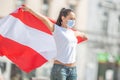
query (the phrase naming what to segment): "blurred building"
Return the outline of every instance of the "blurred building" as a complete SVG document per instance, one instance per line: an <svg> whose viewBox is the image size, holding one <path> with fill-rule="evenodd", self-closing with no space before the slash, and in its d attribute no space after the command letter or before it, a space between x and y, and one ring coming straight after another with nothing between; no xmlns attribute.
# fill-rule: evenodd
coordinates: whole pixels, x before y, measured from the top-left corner
<svg viewBox="0 0 120 80"><path fill-rule="evenodd" d="M119 23L120 25L120 18L119 20L120 14L120 5L119 7L120 1L118 0L90 0L88 3L89 7L88 14L88 18L87 29L89 37L88 48L87 52L88 51L90 52L88 56L89 56L88 61L87 60L88 68L86 69L91 68L88 66L96 67L91 70L91 72L87 71L89 74L87 75L91 74L92 70L96 69L96 78L97 76L96 80L120 80L119 74L120 75L119 67L119 63L120 57L119 59L120 53L120 28ZM94 64L96 63L98 67L97 67L90 65L94 63ZM91 79L89 78L86 80L95 80L96 79ZM95 77L95 73L93 76Z"/></svg>
<svg viewBox="0 0 120 80"><path fill-rule="evenodd" d="M77 64L78 76L78 80L120 80L119 76L120 74L120 67L119 69L120 61L120 41L119 43L120 37L120 1L118 0L0 0L0 16L1 18L7 15L13 11L22 4L25 4L36 12L39 12L43 14L56 20L58 16L60 9L64 7L68 7L73 8L75 12L77 17L76 20L76 27L77 29L86 33L88 37L88 41L77 46ZM25 73L20 70L6 58L4 57L0 57L0 75L4 75L2 76L7 80L15 80L16 76L20 80L27 80L32 79L30 78L35 79L40 78L45 80L49 80L50 71L52 66L52 60L41 67L28 74Z"/></svg>

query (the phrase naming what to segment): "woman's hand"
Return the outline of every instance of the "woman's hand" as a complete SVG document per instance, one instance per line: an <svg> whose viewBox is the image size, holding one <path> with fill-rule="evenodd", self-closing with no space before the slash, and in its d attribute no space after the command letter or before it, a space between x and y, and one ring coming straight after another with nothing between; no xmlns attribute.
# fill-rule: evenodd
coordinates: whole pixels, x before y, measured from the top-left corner
<svg viewBox="0 0 120 80"><path fill-rule="evenodd" d="M25 5L22 5L23 12L24 11L31 11L29 12L33 11Z"/></svg>
<svg viewBox="0 0 120 80"><path fill-rule="evenodd" d="M75 31L75 36L78 37L79 36L85 39L87 39L86 35L85 34L85 33L77 31Z"/></svg>
<svg viewBox="0 0 120 80"><path fill-rule="evenodd" d="M45 16L39 13L34 12L34 11L25 5L22 5L23 11L28 11L38 18L43 21L50 31L53 32L54 30L54 24Z"/></svg>

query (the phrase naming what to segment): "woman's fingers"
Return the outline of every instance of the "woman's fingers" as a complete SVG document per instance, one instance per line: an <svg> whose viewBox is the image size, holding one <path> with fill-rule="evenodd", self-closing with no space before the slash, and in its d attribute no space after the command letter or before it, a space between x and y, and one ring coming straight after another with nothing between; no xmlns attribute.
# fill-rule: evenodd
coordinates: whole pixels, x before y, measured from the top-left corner
<svg viewBox="0 0 120 80"><path fill-rule="evenodd" d="M23 10L26 11L30 11L31 9L27 7L27 6L23 4L22 7Z"/></svg>

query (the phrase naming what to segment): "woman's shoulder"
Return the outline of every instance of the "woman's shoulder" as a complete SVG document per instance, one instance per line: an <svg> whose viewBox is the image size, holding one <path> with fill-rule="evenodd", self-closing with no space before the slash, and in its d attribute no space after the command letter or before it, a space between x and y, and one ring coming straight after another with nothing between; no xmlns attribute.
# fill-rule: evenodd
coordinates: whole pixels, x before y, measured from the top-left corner
<svg viewBox="0 0 120 80"><path fill-rule="evenodd" d="M52 32L55 32L59 30L60 28L60 26L56 24L54 24L54 31Z"/></svg>
<svg viewBox="0 0 120 80"><path fill-rule="evenodd" d="M55 27L59 28L62 27L56 24L54 24L54 28Z"/></svg>
<svg viewBox="0 0 120 80"><path fill-rule="evenodd" d="M62 29L62 27L56 24L54 24L54 29Z"/></svg>

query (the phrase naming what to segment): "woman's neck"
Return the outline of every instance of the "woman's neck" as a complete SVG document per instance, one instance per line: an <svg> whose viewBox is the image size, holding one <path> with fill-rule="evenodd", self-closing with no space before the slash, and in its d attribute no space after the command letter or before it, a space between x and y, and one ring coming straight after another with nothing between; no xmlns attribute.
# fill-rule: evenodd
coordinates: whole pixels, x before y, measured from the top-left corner
<svg viewBox="0 0 120 80"><path fill-rule="evenodd" d="M67 25L60 25L62 26L60 27L67 28Z"/></svg>

